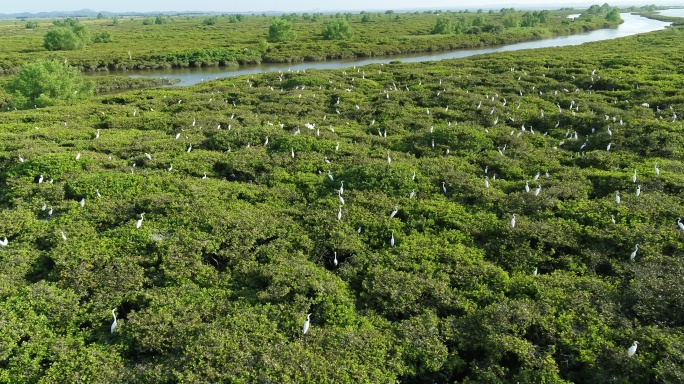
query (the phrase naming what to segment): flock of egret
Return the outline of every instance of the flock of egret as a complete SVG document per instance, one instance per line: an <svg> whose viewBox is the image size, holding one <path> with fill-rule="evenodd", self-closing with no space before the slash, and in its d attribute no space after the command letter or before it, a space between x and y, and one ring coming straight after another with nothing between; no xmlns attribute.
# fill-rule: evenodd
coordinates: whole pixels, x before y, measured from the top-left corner
<svg viewBox="0 0 684 384"><path fill-rule="evenodd" d="M345 204L343 196L344 190L344 181L340 181L340 185L337 196L340 204L337 213L337 220L342 222L343 214L342 209ZM564 145L566 140L578 140L578 132L572 132L568 129L565 139L559 142L558 146ZM524 123L517 135L518 137L524 134L536 134L531 126L526 127ZM507 108L508 101L504 97L500 107L493 106L488 114L493 116L497 108ZM573 100L568 109L574 116L579 110L579 104ZM489 170L489 166L485 166L484 171L485 175L484 182L486 188L490 188ZM304 335L308 332L310 325L310 320L311 314L308 314L302 330ZM506 156L507 143L503 143L503 145L497 147L498 151L501 156ZM140 213L140 217L135 223L136 229L140 229L143 223L145 213ZM117 323L116 314L113 308L111 312L114 320L111 326L111 333L114 333ZM495 101L499 94L491 95L486 95L485 100L490 104ZM516 229L516 214L513 212L510 222L510 229ZM640 244L636 244L633 251L630 256L630 260L635 260ZM399 206L395 205L389 216L393 220L399 211ZM535 196L539 196L542 190L542 185L539 183L533 192ZM391 248L395 246L395 241L394 230L392 230L389 243ZM628 354L631 356L636 352L637 344L636 340L633 346L629 348ZM590 138L588 134L586 139L579 149L581 151L585 149L589 143ZM615 191L615 200L618 206L621 202L620 191ZM392 165L393 161L390 150L387 150L387 164ZM0 243L0 247L5 248L8 244L9 240L5 237ZM524 187L526 193L530 193L532 188L527 180ZM339 262L337 256L337 252L334 252L333 264L336 268ZM447 192L446 182L442 181L441 190L446 196ZM679 218L677 224L680 230L684 233L684 225ZM635 168L632 177L632 182L636 184L637 178L637 171ZM335 181L331 171L327 169L327 176L330 181ZM635 193L638 198L641 194L641 185L637 185ZM492 121L492 126L496 126L500 120L497 115ZM189 153L194 149L190 142L184 152ZM291 147L290 156L294 160L296 155L294 147ZM416 195L415 189L412 189L409 195L409 199L413 199ZM39 185L44 182L44 177L41 173L37 181ZM656 175L660 175L660 171L657 162L654 167ZM610 151L614 143L609 141L605 150ZM144 155L147 160L152 160L152 155L145 151ZM480 99L475 109L479 109L483 107L483 101ZM85 206L86 200L84 196L79 202L81 207ZM315 124L306 123L306 127L313 131ZM268 146L270 141L267 135L262 145ZM76 161L81 160L81 154L79 151L75 156ZM425 108L425 115L431 116L430 108ZM609 136L613 136L613 131L607 126L607 132ZM429 145L434 149L435 147L435 141L433 137ZM197 121L194 117L190 126L196 127ZM323 163L330 165L331 161L326 156ZM100 139L100 130L98 129L94 139ZM59 233L65 242L67 238L63 231ZM378 132L381 137L387 137L387 129L384 133ZM349 87L345 89L349 92L354 92L354 87ZM414 182L416 178L415 168L411 178ZM335 146L335 151L339 150L340 143L338 141ZM538 180L540 176L540 171L534 177L534 181ZM538 268L535 267L533 274L535 277L538 273ZM358 111L362 108L356 103L354 108ZM24 158L19 154L19 162L25 162ZM384 93L388 99L390 92L385 89ZM399 87L395 86L389 90L399 91ZM561 105L557 103L560 114L563 110ZM615 224L615 217L611 214L611 222ZM173 171L173 165L169 164L168 171ZM180 138L181 134L180 132L175 135L176 140ZM540 109L540 116L544 118L544 111ZM300 134L300 130L298 127L294 134ZM445 152L448 156L450 152L448 147ZM521 89L519 97L523 98L523 93ZM549 178L548 169L545 174L546 178ZM340 105L340 100L338 97L336 105ZM137 116L137 110L134 110L133 116ZM617 122L616 117L613 115L613 122ZM320 132L317 128L316 135L320 136ZM557 122L556 129L560 125L560 121ZM52 215L52 206L48 214ZM625 125L620 119L620 126ZM284 128L284 124L279 123L281 128ZM359 227L357 232L361 233L361 227ZM447 105L445 112L450 111ZM433 133L433 127L430 127L430 132ZM99 189L96 196L100 197ZM221 129L220 123L216 129ZM330 126L331 131L334 132L334 128ZM515 132L515 128L511 133L512 136ZM516 108L520 109L520 102ZM206 172L202 178L206 179ZM495 174L492 180L497 179ZM610 117L606 115L606 121ZM596 130L592 129L592 135ZM47 209L44 204L43 210ZM406 86L407 92L410 88ZM440 85L443 83L440 78ZM565 92L570 93L566 88ZM435 111L432 115L438 114ZM541 90L538 94L542 95ZM335 112L340 113L339 109ZM371 125L375 123L374 119ZM513 121L512 117L508 118ZM230 124L228 128L230 131Z"/></svg>

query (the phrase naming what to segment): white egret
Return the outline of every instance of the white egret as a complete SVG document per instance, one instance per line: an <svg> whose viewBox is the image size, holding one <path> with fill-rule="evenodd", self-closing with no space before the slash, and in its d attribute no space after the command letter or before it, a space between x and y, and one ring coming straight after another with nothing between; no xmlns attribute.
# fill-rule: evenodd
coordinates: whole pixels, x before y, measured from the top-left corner
<svg viewBox="0 0 684 384"><path fill-rule="evenodd" d="M637 172L635 168L632 178L633 183L636 183L637 177Z"/></svg>
<svg viewBox="0 0 684 384"><path fill-rule="evenodd" d="M75 159L76 160L78 161L80 159L81 155L80 151L76 156Z"/></svg>
<svg viewBox="0 0 684 384"><path fill-rule="evenodd" d="M641 187L642 186L638 185L636 191L636 196L639 197L641 192Z"/></svg>
<svg viewBox="0 0 684 384"><path fill-rule="evenodd" d="M395 205L394 210L392 211L390 215L390 219L392 219L398 212L398 206Z"/></svg>
<svg viewBox="0 0 684 384"><path fill-rule="evenodd" d="M409 199L413 199L415 196L415 189L412 189L412 190L409 196Z"/></svg>
<svg viewBox="0 0 684 384"><path fill-rule="evenodd" d="M632 346L628 349L628 356L631 357L634 355L637 349L638 343L638 341L634 341Z"/></svg>
<svg viewBox="0 0 684 384"><path fill-rule="evenodd" d="M85 203L85 198L82 198L79 202L79 204L82 206L80 207L84 207Z"/></svg>
<svg viewBox="0 0 684 384"><path fill-rule="evenodd" d="M24 162L24 158L20 155L18 157L20 162L23 163Z"/></svg>
<svg viewBox="0 0 684 384"><path fill-rule="evenodd" d="M445 195L447 192L447 188L446 190L445 182L443 182L442 185L442 189Z"/></svg>
<svg viewBox="0 0 684 384"><path fill-rule="evenodd" d="M328 178L332 181L334 181L334 177L332 175L330 170L328 170L327 174Z"/></svg>
<svg viewBox="0 0 684 384"><path fill-rule="evenodd" d="M607 145L607 149L605 150L610 151L612 143L610 143Z"/></svg>
<svg viewBox="0 0 684 384"><path fill-rule="evenodd" d="M149 153L145 153L145 157L149 160L152 160L152 158L150 154Z"/></svg>
<svg viewBox="0 0 684 384"><path fill-rule="evenodd" d="M115 331L116 326L117 328L117 320L115 312L115 309L112 309L111 312L114 319L112 325L111 323L110 333L112 333L112 335Z"/></svg>
<svg viewBox="0 0 684 384"><path fill-rule="evenodd" d="M190 153L192 150L192 144L190 144L186 151L188 153Z"/></svg>
<svg viewBox="0 0 684 384"><path fill-rule="evenodd" d="M390 155L390 151L388 151L387 154L387 158L388 164L391 164L392 159L391 159Z"/></svg>
<svg viewBox="0 0 684 384"><path fill-rule="evenodd" d="M535 175L533 180L536 181L538 180L540 176L540 172L536 172L538 173Z"/></svg>
<svg viewBox="0 0 684 384"><path fill-rule="evenodd" d="M100 135L100 129L97 129L97 130L96 134L95 139L98 139Z"/></svg>
<svg viewBox="0 0 684 384"><path fill-rule="evenodd" d="M621 198L620 197L619 191L616 191L615 200L616 198L616 202L619 206Z"/></svg>
<svg viewBox="0 0 684 384"><path fill-rule="evenodd" d="M339 191L339 195L342 195L344 190L344 186L343 185L344 181L339 182L341 183L341 185Z"/></svg>
<svg viewBox="0 0 684 384"><path fill-rule="evenodd" d="M176 134L175 139L178 140L180 138L181 134L180 132Z"/></svg>
<svg viewBox="0 0 684 384"><path fill-rule="evenodd" d="M538 267L535 267L534 271L533 272L533 276L537 276L538 272Z"/></svg>
<svg viewBox="0 0 684 384"><path fill-rule="evenodd" d="M415 181L416 176L416 172L414 169L412 177L412 181Z"/></svg>
<svg viewBox="0 0 684 384"><path fill-rule="evenodd" d="M485 187L488 188L490 187L488 176L486 176L485 179Z"/></svg>
<svg viewBox="0 0 684 384"><path fill-rule="evenodd" d="M8 240L5 236L4 239L0 241L0 247L4 247L8 245Z"/></svg>
<svg viewBox="0 0 684 384"><path fill-rule="evenodd" d="M38 181L39 184L43 182L44 178L43 179L43 175L40 175Z"/></svg>
<svg viewBox="0 0 684 384"><path fill-rule="evenodd" d="M511 229L512 228L514 228L516 224L516 214L513 214L512 218L510 222Z"/></svg>
<svg viewBox="0 0 684 384"><path fill-rule="evenodd" d="M310 324L310 318L311 314L307 314L307 318L303 326L303 334L306 334L308 332Z"/></svg>
<svg viewBox="0 0 684 384"><path fill-rule="evenodd" d="M660 174L660 168L659 170L658 165L659 164L655 163L654 169L657 176L661 175Z"/></svg>
<svg viewBox="0 0 684 384"><path fill-rule="evenodd" d="M136 229L139 229L141 226L144 219L144 213L142 213L140 214L140 218L141 219L137 220L136 225Z"/></svg>
<svg viewBox="0 0 684 384"><path fill-rule="evenodd" d="M525 190L528 194L530 190L530 188L527 180L525 186Z"/></svg>
<svg viewBox="0 0 684 384"><path fill-rule="evenodd" d="M51 216L53 212L53 208L51 206L48 212L48 215Z"/></svg>
<svg viewBox="0 0 684 384"><path fill-rule="evenodd" d="M45 205L44 203L43 206L42 205L41 210L45 211L47 207L46 203Z"/></svg>
<svg viewBox="0 0 684 384"><path fill-rule="evenodd" d="M62 230L60 233L61 234L61 238L62 238L64 242L65 240L66 242L67 238Z"/></svg>
<svg viewBox="0 0 684 384"><path fill-rule="evenodd" d="M632 252L630 256L630 260L632 260L636 257L638 249L639 249L639 245L638 242L635 246L635 248L633 252Z"/></svg>
<svg viewBox="0 0 684 384"><path fill-rule="evenodd" d="M207 177L206 171L205 173L204 171L202 178L202 179L206 179Z"/></svg>
<svg viewBox="0 0 684 384"><path fill-rule="evenodd" d="M173 165L170 165L170 168L169 166L168 170L170 173L173 169Z"/></svg>
<svg viewBox="0 0 684 384"><path fill-rule="evenodd" d="M339 208L338 215L337 214L338 221L341 221L342 213L342 207L340 204Z"/></svg>
<svg viewBox="0 0 684 384"><path fill-rule="evenodd" d="M391 247L394 247L395 243L395 240L393 234L394 234L394 230L392 230L392 233L390 243Z"/></svg>
<svg viewBox="0 0 684 384"><path fill-rule="evenodd" d="M535 196L538 196L540 194L541 190L541 185L537 185L539 186L535 189Z"/></svg>
<svg viewBox="0 0 684 384"><path fill-rule="evenodd" d="M343 196L338 194L339 199L341 204L344 205L345 203Z"/></svg>
<svg viewBox="0 0 684 384"><path fill-rule="evenodd" d="M334 254L334 258L333 263L336 268L338 265L337 254L335 250Z"/></svg>
<svg viewBox="0 0 684 384"><path fill-rule="evenodd" d="M611 214L611 222L612 224L616 224L616 220L615 219L614 214Z"/></svg>
<svg viewBox="0 0 684 384"><path fill-rule="evenodd" d="M96 188L96 195L98 198L102 196L101 195L98 188L97 190Z"/></svg>
<svg viewBox="0 0 684 384"><path fill-rule="evenodd" d="M681 218L678 218L677 223L677 224L681 231L684 231L684 223L681 222Z"/></svg>
<svg viewBox="0 0 684 384"><path fill-rule="evenodd" d="M293 147L291 150L291 156L293 160L295 157L295 153Z"/></svg>

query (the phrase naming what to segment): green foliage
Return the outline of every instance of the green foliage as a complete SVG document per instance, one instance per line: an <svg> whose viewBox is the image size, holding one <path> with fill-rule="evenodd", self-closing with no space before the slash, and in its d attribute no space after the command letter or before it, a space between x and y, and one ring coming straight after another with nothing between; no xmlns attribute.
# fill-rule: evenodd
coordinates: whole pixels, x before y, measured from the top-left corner
<svg viewBox="0 0 684 384"><path fill-rule="evenodd" d="M82 49L85 45L86 42L78 36L72 28L62 27L58 27L47 32L44 37L44 48L51 51L58 50L69 50Z"/></svg>
<svg viewBox="0 0 684 384"><path fill-rule="evenodd" d="M28 29L34 29L39 27L39 23L36 21L29 21L25 24L25 28Z"/></svg>
<svg viewBox="0 0 684 384"><path fill-rule="evenodd" d="M214 16L214 17L207 18L203 20L204 25L216 25L218 22L218 17Z"/></svg>
<svg viewBox="0 0 684 384"><path fill-rule="evenodd" d="M268 35L268 42L282 42L293 41L296 39L296 35L293 29L292 25L288 20L282 19L275 19L269 28Z"/></svg>
<svg viewBox="0 0 684 384"><path fill-rule="evenodd" d="M326 22L324 29L322 33L323 38L327 40L347 40L353 38L353 32L348 22L344 19L337 19L335 20Z"/></svg>
<svg viewBox="0 0 684 384"><path fill-rule="evenodd" d="M96 43L109 43L113 41L113 37L111 33L107 31L103 32L101 32L94 34L93 38L93 42Z"/></svg>
<svg viewBox="0 0 684 384"><path fill-rule="evenodd" d="M0 113L0 239L9 238L0 250L0 378L1 382L101 382L448 383L679 383L684 379L684 284L684 237L676 223L684 207L684 146L681 27L651 33L577 46L507 52L434 62L379 64L347 69L270 72L203 82L195 86L116 92L64 105ZM202 63L262 54L250 48L194 47L163 53L165 62ZM486 31L500 27L505 16L485 14L479 35L445 36L443 40L497 38ZM190 25L209 34L199 17L156 28L126 22L134 30L170 31ZM259 37L274 19L254 15L239 24ZM303 36L319 36L320 26L299 18ZM427 35L438 17L419 12L418 19ZM393 28L385 17L355 28ZM461 14L451 20L468 26L479 14ZM94 32L107 31L106 21L92 21ZM626 352L635 339L640 347L632 358ZM307 314L311 314L308 333L301 333ZM267 44L266 54L282 45L307 44ZM641 246L633 261L629 257L636 243ZM113 308L119 321L111 334ZM441 41L439 36L422 36L418 40ZM128 33L118 28L116 45Z"/></svg>
<svg viewBox="0 0 684 384"><path fill-rule="evenodd" d="M454 29L449 18L439 18L433 29L432 28L431 34L449 34L453 33Z"/></svg>
<svg viewBox="0 0 684 384"><path fill-rule="evenodd" d="M92 93L93 85L83 80L78 70L68 66L56 60L50 61L40 61L25 65L14 78L7 83L6 88L11 94L12 104L17 108L31 108L35 106L44 107L88 98Z"/></svg>
<svg viewBox="0 0 684 384"><path fill-rule="evenodd" d="M106 32L116 35L114 41L89 50L87 55L69 55L70 63L84 71L92 71L187 67L193 65L190 61L173 59L205 51L197 56L208 59L196 61L201 65L228 66L266 62L286 62L386 55L457 49L520 42L547 36L572 34L606 27L610 24L603 16L590 19L583 17L571 22L566 18L567 12L552 11L546 23L527 28L520 28L519 22L524 12L468 14L467 13L435 12L404 13L385 18L376 13L365 13L358 15L343 13L322 16L317 13L305 15L284 15L288 18L298 17L292 28L297 31L297 44L273 44L266 49L259 44L269 36L263 36L275 18L258 15L225 15L229 22L224 28L208 30L204 22L207 16L192 16L171 18L161 17L174 22L156 26L152 31L149 26L154 25L155 18L135 18L116 26L104 20L90 20L82 22L93 35ZM13 73L24 63L43 58L43 34L17 35L12 28L0 28L0 72ZM326 22L345 19L353 29L354 35L342 44L338 41L321 39L321 31L326 28ZM450 18L454 31L445 35L431 33L440 18ZM234 52L229 60L214 59L214 52L221 50ZM78 20L72 19L67 21L59 20L58 24L71 27ZM483 24L472 30L476 16L483 16L477 22ZM403 20L399 24L393 20L394 16L400 16ZM508 27L504 25L507 16L512 16Z"/></svg>
<svg viewBox="0 0 684 384"><path fill-rule="evenodd" d="M614 23L618 23L622 21L621 17L620 16L620 11L617 9L613 9L607 13L605 19L609 22Z"/></svg>
<svg viewBox="0 0 684 384"><path fill-rule="evenodd" d="M167 15L167 17L161 15L157 15L154 20L154 24L159 25L165 24L169 22L170 20L170 19Z"/></svg>

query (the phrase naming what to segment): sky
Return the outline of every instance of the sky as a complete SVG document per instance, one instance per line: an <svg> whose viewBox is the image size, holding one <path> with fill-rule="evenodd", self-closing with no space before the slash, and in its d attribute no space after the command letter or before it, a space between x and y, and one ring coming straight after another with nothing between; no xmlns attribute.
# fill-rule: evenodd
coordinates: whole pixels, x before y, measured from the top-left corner
<svg viewBox="0 0 684 384"><path fill-rule="evenodd" d="M94 2L90 0L48 0L8 1L1 1L0 13L11 13L53 11L73 11L87 8L97 11L123 12L186 11L248 12L279 11L287 12L302 11L365 10L437 9L488 8L539 6L549 9L567 6L577 6L598 3L602 4L607 0L514 0L482 0L478 2L458 0L348 0L333 2L329 1L301 0L270 1L264 0L235 1L205 0L184 1L172 0L119 0L111 2ZM646 4L648 0L614 0L608 2L612 5L635 4ZM682 0L669 0L665 3L673 4Z"/></svg>

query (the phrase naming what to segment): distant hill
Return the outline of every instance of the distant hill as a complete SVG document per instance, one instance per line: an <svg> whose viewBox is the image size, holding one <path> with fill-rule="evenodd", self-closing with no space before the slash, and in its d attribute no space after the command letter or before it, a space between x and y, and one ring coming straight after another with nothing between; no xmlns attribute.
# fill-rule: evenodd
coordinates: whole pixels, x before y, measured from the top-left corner
<svg viewBox="0 0 684 384"><path fill-rule="evenodd" d="M190 11L172 11L138 12L120 12L96 11L89 9L82 9L75 11L57 11L33 13L28 12L18 13L12 13L8 14L0 13L0 19L33 18L53 18L76 17L96 17L100 13L106 17L121 16L143 16L164 14L167 15L190 14L220 14L226 12L212 12Z"/></svg>

